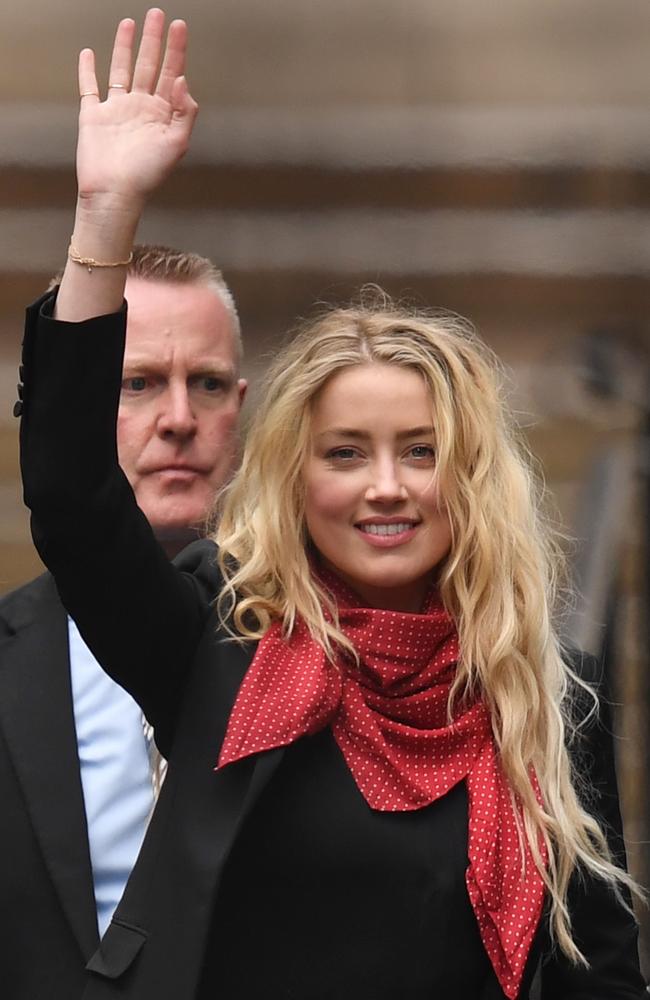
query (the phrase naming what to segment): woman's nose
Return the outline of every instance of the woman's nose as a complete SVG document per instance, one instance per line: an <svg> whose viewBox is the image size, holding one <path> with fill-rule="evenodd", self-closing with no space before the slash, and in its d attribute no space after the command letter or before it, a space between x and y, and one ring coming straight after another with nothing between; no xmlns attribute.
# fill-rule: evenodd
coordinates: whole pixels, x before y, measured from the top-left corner
<svg viewBox="0 0 650 1000"><path fill-rule="evenodd" d="M407 499L407 490L401 478L399 465L391 460L371 467L372 473L371 480L366 490L365 499L370 502L385 503L393 503L397 501Z"/></svg>

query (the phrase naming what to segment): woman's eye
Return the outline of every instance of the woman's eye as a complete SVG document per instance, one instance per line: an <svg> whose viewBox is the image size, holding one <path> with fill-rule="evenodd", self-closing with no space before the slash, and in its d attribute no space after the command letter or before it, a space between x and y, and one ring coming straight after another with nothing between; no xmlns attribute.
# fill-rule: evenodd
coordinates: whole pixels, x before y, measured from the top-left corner
<svg viewBox="0 0 650 1000"><path fill-rule="evenodd" d="M356 449L349 447L341 447L333 449L328 452L326 457L331 460L348 461L355 459L358 455Z"/></svg>
<svg viewBox="0 0 650 1000"><path fill-rule="evenodd" d="M418 460L429 460L435 458L435 452L433 447L429 445L415 445L409 449L409 456Z"/></svg>

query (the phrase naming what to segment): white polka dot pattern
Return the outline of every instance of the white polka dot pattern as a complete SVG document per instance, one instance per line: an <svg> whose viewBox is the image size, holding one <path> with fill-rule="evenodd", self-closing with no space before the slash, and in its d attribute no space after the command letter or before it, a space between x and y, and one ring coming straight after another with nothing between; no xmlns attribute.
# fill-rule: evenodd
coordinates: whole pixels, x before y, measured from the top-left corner
<svg viewBox="0 0 650 1000"><path fill-rule="evenodd" d="M288 744L329 724L359 789L371 808L380 811L406 811L421 808L441 797L460 780L466 779L469 803L467 888L486 950L506 997L516 998L528 954L543 908L544 886L527 844L522 862L516 807L499 765L488 711L481 701L460 707L452 723L447 720L448 698L458 656L458 640L454 622L436 597L431 599L423 615L359 607L357 598L329 574L325 581L337 598L341 628L359 654L359 665L343 654L334 665L300 622L287 642L277 622L263 637L240 688L219 757L219 768L252 754Z"/></svg>

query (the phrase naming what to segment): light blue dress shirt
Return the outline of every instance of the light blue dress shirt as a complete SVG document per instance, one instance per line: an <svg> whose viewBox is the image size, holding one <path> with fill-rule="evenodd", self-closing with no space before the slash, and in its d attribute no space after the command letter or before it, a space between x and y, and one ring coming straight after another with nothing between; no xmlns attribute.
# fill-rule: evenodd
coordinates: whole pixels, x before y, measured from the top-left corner
<svg viewBox="0 0 650 1000"><path fill-rule="evenodd" d="M141 846L154 801L148 741L145 737L142 712L131 696L103 671L82 639L74 622L68 618L69 649L73 703L82 784L87 822L99 933L103 935L111 919Z"/></svg>

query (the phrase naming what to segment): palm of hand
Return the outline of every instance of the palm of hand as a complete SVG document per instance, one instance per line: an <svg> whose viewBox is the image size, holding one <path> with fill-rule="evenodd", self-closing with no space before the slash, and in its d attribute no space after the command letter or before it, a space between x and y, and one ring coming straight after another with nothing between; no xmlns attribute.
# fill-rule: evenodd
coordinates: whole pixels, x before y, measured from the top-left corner
<svg viewBox="0 0 650 1000"><path fill-rule="evenodd" d="M111 95L106 101L83 108L80 115L77 154L77 167L79 190L82 195L109 192L117 194L145 196L162 181L188 148L190 130L185 122L174 115L171 103L158 95L139 92Z"/></svg>

